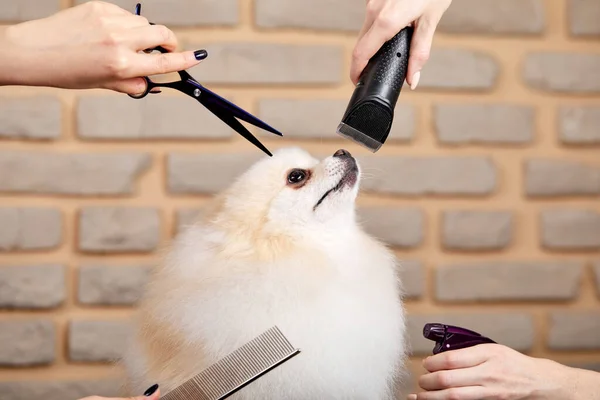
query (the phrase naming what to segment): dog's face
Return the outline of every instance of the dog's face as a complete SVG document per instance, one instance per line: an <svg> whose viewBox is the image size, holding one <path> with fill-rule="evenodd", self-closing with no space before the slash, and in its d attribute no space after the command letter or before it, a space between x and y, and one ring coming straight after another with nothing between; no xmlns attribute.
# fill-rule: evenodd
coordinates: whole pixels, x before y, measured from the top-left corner
<svg viewBox="0 0 600 400"><path fill-rule="evenodd" d="M245 207L249 224L253 216L261 215L261 224L269 231L290 234L302 234L328 226L334 229L354 221L355 200L358 192L360 175L360 168L356 160L346 150L340 150L320 161L301 149L295 148L288 148L274 152L273 156L262 160L254 165L237 180L230 193L228 202L231 207L233 201L240 207Z"/></svg>

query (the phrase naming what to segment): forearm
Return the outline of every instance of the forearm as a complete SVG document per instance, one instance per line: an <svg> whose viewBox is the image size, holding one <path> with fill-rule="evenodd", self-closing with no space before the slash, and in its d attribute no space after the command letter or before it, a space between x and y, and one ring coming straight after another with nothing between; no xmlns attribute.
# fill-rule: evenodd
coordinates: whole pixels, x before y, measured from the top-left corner
<svg viewBox="0 0 600 400"><path fill-rule="evenodd" d="M573 394L569 399L576 400L600 400L600 373L588 370L574 368L573 371L574 376L573 389Z"/></svg>

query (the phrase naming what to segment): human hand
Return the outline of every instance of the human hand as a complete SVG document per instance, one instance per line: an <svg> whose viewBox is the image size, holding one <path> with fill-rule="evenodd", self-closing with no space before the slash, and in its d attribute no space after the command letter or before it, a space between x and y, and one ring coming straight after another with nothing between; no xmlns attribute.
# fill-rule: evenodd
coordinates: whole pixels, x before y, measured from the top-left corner
<svg viewBox="0 0 600 400"><path fill-rule="evenodd" d="M414 91L420 79L420 71L428 60L435 30L444 13L451 4L451 0L367 0L366 17L353 52L350 77L353 83L356 84L360 75L370 59L384 44L404 28L412 23L414 24L414 33L412 39L406 81Z"/></svg>
<svg viewBox="0 0 600 400"><path fill-rule="evenodd" d="M92 396L83 398L78 400L159 400L160 396L160 392L157 383L146 390L143 396L132 397L124 398L109 398L97 396Z"/></svg>
<svg viewBox="0 0 600 400"><path fill-rule="evenodd" d="M449 400L453 399L470 400L531 400L535 399L554 400L574 399L573 395L576 391L572 386L575 369L570 368L549 360L529 357L503 345L493 344L482 344L473 347L445 352L426 358L423 363L425 369L429 372L420 377L419 385L425 392L409 395L408 400Z"/></svg>
<svg viewBox="0 0 600 400"><path fill-rule="evenodd" d="M12 71L0 70L0 80L7 84L14 84L30 86L46 86L73 89L104 88L130 94L138 94L144 91L146 82L140 77L174 72L194 66L207 55L205 50L176 52L178 42L173 32L163 25L150 25L147 19L112 4L98 1L91 1L59 12L46 18L26 22L11 26L6 31L5 55L7 63L13 63ZM160 45L170 52L165 54L148 54L139 52Z"/></svg>

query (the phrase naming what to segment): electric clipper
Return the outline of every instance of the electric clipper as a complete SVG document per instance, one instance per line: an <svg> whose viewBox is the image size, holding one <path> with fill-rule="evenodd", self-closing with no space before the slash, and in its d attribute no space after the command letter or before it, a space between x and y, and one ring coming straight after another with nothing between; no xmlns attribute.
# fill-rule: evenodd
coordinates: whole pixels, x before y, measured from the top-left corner
<svg viewBox="0 0 600 400"><path fill-rule="evenodd" d="M433 353L434 355L445 351L465 348L485 343L496 343L496 342L476 332L464 328L438 323L427 323L423 329L423 336L428 339L436 342L433 349Z"/></svg>
<svg viewBox="0 0 600 400"><path fill-rule="evenodd" d="M361 145L374 153L384 144L389 134L393 122L395 106L406 78L410 51L410 44L414 28L410 26L403 29L390 40L386 42L370 60L361 75L337 131L340 136L347 138Z"/></svg>

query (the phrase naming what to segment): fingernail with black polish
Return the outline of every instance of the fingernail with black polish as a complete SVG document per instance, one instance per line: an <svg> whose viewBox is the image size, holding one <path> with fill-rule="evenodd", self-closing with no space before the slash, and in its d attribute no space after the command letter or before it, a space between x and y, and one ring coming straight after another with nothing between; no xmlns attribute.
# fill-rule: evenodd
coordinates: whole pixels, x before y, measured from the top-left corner
<svg viewBox="0 0 600 400"><path fill-rule="evenodd" d="M158 384L155 384L149 388L144 392L144 396L148 397L155 393L159 386Z"/></svg>
<svg viewBox="0 0 600 400"><path fill-rule="evenodd" d="M207 51L203 49L201 50L196 50L194 53L194 57L195 55L196 60L201 60L205 59L208 55Z"/></svg>

